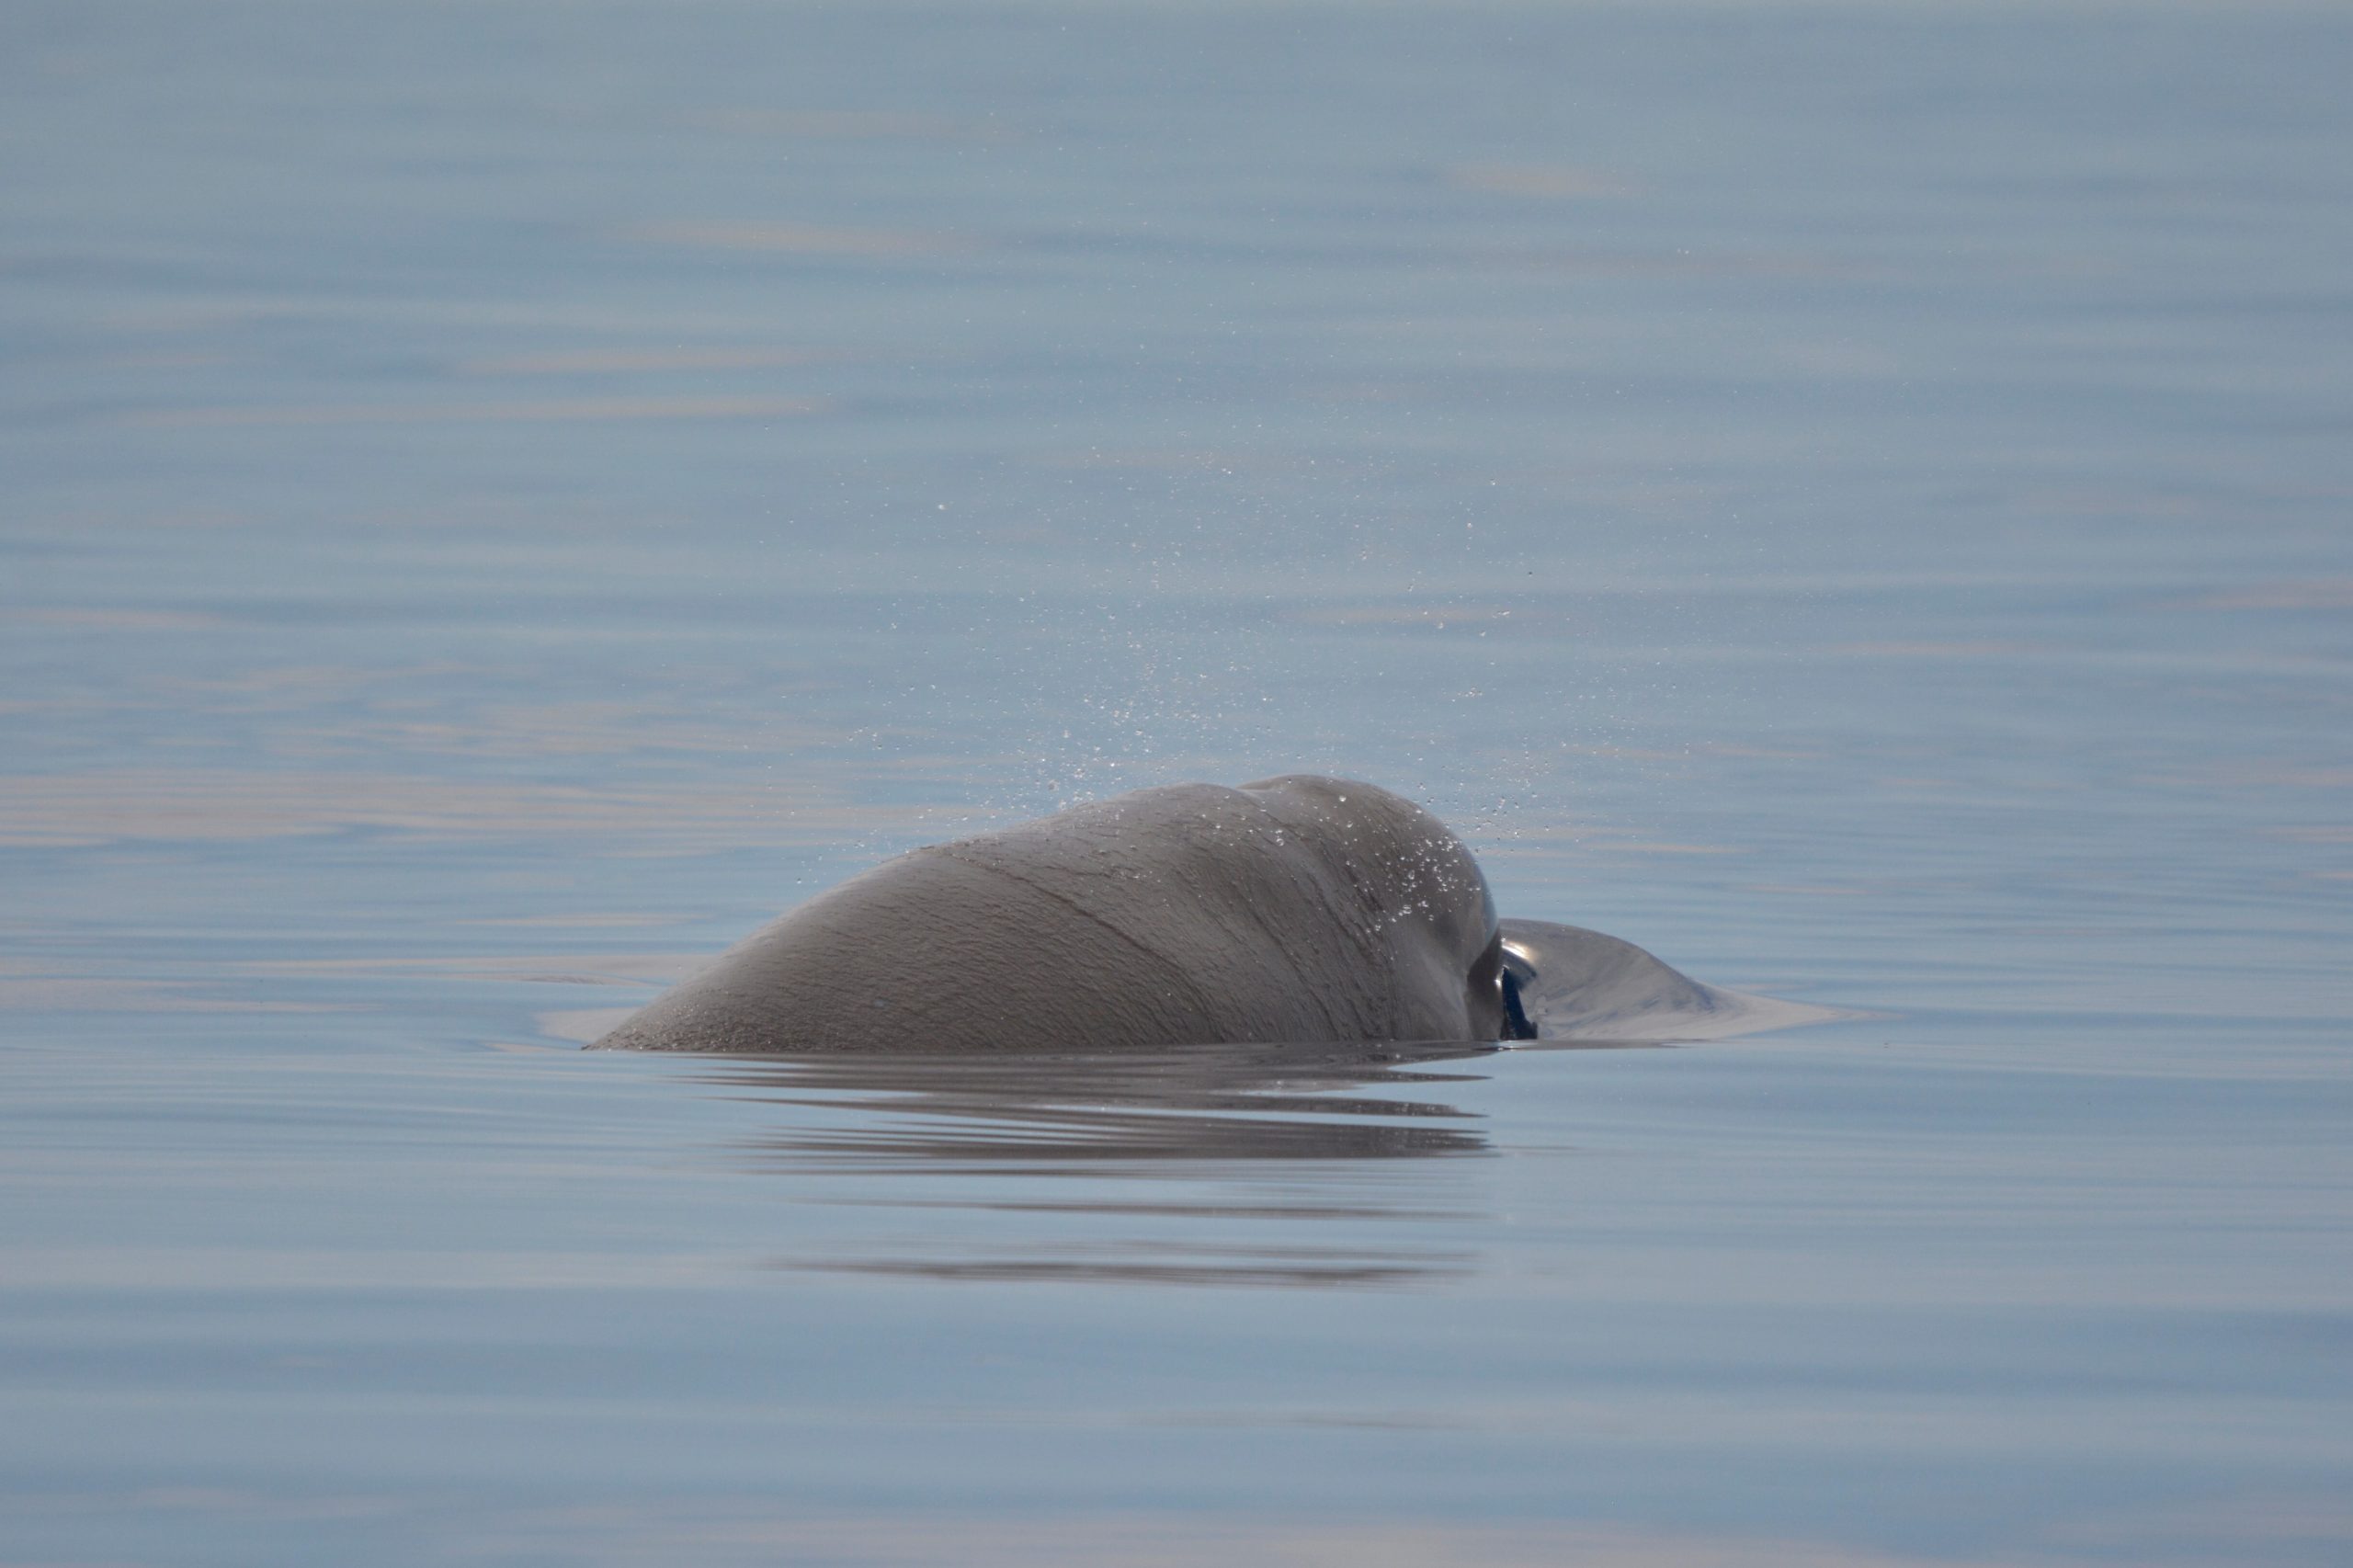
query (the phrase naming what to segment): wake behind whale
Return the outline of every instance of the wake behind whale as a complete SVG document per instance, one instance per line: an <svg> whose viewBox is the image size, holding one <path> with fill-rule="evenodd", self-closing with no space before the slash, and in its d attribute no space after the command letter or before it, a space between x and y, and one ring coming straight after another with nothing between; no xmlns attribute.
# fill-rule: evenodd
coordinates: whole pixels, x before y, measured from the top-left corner
<svg viewBox="0 0 2353 1568"><path fill-rule="evenodd" d="M1194 783L1145 790L895 858L784 915L597 1040L597 1048L747 1053L800 1053L905 1050L1118 1049L1215 1043L1710 1038L1827 1016L1824 1011L1704 986L1629 943L1579 927L1497 918L1486 881L1465 845L1429 812L1374 785L1295 774L1231 789Z"/></svg>

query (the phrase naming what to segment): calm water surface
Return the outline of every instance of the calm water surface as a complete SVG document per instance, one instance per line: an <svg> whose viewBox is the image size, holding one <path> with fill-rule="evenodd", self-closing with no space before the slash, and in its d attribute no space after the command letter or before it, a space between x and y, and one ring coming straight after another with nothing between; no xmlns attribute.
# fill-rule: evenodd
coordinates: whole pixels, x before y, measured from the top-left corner
<svg viewBox="0 0 2353 1568"><path fill-rule="evenodd" d="M2334 9L1300 6L28 4L0 34L0 1562L990 1563L2340 1564L2353 1549L2353 21ZM1850 1009L1839 1024L1685 1049L1179 1051L1144 1060L657 1061L579 1053L574 1041L782 907L899 848L1138 784L1297 768L1361 775L1422 799L1475 842L1507 914L1600 926L1708 980Z"/></svg>

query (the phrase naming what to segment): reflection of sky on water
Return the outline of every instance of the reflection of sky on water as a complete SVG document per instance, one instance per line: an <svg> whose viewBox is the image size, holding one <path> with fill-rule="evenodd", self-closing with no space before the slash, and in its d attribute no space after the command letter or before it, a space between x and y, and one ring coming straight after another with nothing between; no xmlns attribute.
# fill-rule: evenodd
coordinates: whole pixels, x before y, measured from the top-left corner
<svg viewBox="0 0 2353 1568"><path fill-rule="evenodd" d="M20 6L0 48L0 1025L11 1083L0 1138L0 1552L40 1560L1118 1562L2334 1562L2345 1556L2347 917L2353 848L2347 70L2353 31L2325 10L1375 7L155 6ZM1738 1045L1374 1062L1201 1055L1154 1064L666 1063L575 1055L564 1043L794 900L904 846L1145 781L1354 771L1423 798L1475 839L1508 914L1602 926L1699 975L1880 1015Z"/></svg>

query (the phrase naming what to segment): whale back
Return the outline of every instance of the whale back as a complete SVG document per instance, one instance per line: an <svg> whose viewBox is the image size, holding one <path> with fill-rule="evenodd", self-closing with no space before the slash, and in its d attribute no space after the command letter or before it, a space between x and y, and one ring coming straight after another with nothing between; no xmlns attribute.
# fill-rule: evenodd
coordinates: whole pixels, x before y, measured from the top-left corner
<svg viewBox="0 0 2353 1568"><path fill-rule="evenodd" d="M1714 987L1691 979L1631 943L1597 931L1542 921L1506 919L1498 923L1506 970L1514 995L1538 1040L1700 1040L1845 1017L1832 1009Z"/></svg>
<svg viewBox="0 0 2353 1568"><path fill-rule="evenodd" d="M1483 956L1499 962L1492 900L1470 852L1429 813L1372 785L1295 775L1233 789L1190 784L1144 790L894 858L783 915L621 1023L599 1047L739 1052L1131 1045L1294 1040L1492 1040L1503 1032L1498 988L1473 976Z"/></svg>

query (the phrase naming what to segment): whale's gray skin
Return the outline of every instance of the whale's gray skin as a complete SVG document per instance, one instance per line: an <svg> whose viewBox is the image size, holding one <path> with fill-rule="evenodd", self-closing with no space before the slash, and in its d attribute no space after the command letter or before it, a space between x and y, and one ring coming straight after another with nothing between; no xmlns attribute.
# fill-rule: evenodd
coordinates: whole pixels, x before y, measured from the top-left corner
<svg viewBox="0 0 2353 1568"><path fill-rule="evenodd" d="M1685 976L1637 946L1597 931L1545 922L1508 919L1499 922L1508 996L1529 1025L1526 1039L1615 1039L1693 1038L1764 1026L1758 1009L1795 1006L1707 985Z"/></svg>
<svg viewBox="0 0 2353 1568"><path fill-rule="evenodd" d="M1507 1006L1503 947L1489 888L1467 847L1436 818L1396 794L1350 780L1295 774L1231 789L1197 783L1150 789L895 858L786 914L597 1040L597 1047L736 1053L1125 1046L1284 1041L1495 1040L1524 1033Z"/></svg>
<svg viewBox="0 0 2353 1568"><path fill-rule="evenodd" d="M1692 980L1633 944L1600 932L1541 921L1506 919L1499 922L1506 997L1529 1027L1518 1038L1556 1041L1637 1043L1708 1040L1855 1017L1836 1009L1715 987Z"/></svg>

